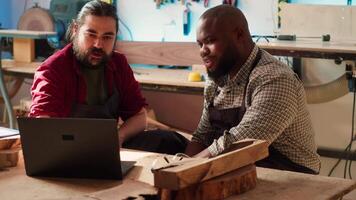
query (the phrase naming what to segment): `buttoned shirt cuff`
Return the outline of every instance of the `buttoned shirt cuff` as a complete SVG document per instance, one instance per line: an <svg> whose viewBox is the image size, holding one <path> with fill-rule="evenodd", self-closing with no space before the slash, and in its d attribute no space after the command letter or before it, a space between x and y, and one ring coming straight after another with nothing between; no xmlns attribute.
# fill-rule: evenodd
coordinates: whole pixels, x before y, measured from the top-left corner
<svg viewBox="0 0 356 200"><path fill-rule="evenodd" d="M215 139L212 144L208 147L208 150L212 157L214 157L218 155L219 155L220 151L219 153L219 149L218 145L219 147L218 142L218 140Z"/></svg>

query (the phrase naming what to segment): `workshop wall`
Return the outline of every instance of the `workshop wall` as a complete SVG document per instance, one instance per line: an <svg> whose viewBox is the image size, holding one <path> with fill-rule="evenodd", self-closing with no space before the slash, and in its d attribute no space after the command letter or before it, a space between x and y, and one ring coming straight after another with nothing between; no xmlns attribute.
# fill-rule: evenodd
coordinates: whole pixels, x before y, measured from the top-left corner
<svg viewBox="0 0 356 200"><path fill-rule="evenodd" d="M195 28L199 17L206 9L203 4L203 1L197 2L192 2L190 8L191 12L190 31L188 35L183 35L183 13L186 7L179 2L173 3L175 4L169 3L162 5L158 10L153 0L118 0L118 8L120 19L128 26L128 30L121 25L121 39L125 40L146 41L195 41ZM273 34L276 30L275 16L277 5L275 0L266 0L262 1L258 0L240 0L238 3L238 7L242 9L248 19L250 28L252 34ZM222 0L210 0L209 7L212 7L221 4ZM128 34L130 29L132 37Z"/></svg>
<svg viewBox="0 0 356 200"><path fill-rule="evenodd" d="M191 15L190 32L186 35L183 34L183 12L186 7L179 3L162 5L158 10L153 0L118 0L117 4L120 20L120 40L150 41L195 41L195 29L198 18L206 9L203 5L203 0L198 3L193 1L191 8ZM334 101L326 103L313 105L309 105L309 109L313 118L313 122L316 133L318 145L341 149L345 148L348 140L350 130L352 98L351 93ZM277 4L278 0L239 0L239 6L246 15L252 34L265 35L273 35L278 31L276 22ZM42 8L49 8L50 0L12 0L10 1L0 0L0 23L7 28L16 28L18 19L22 14L24 10L33 6L36 1ZM348 0L290 0L291 3L325 4L328 5L347 5ZM200 105L201 97L189 97L187 98L193 99L194 108L188 109L197 116L200 115L201 106ZM171 104L168 101L164 104L160 103L160 106L164 109L174 108L176 110L184 110L183 105ZM329 159L323 162L322 175L327 174L335 160ZM14 100L15 105L21 96L29 96L29 85L25 85L21 90ZM163 97L153 93L145 92L145 96L153 100L156 98L156 105ZM220 4L222 0L210 0L210 7ZM177 117L179 114L166 112L166 118L172 117ZM177 99L181 102L185 100L171 94L170 99ZM342 176L342 169L338 168L335 176ZM356 1L350 1L352 5L356 5ZM186 118L185 114L185 120L190 121L194 119ZM188 128L193 130L194 126ZM185 121L181 124L188 124ZM325 124L332 124L329 127ZM172 122L176 119L170 119Z"/></svg>
<svg viewBox="0 0 356 200"><path fill-rule="evenodd" d="M124 22L132 33L132 38L127 28L120 24L121 34L120 39L127 40L146 41L195 41L195 31L196 23L199 17L206 9L203 5L203 0L198 3L193 1L191 8L191 22L190 26L191 30L186 37L183 33L183 12L185 8L180 2L166 4L157 9L153 0L117 0L117 5L121 21ZM277 4L278 0L238 0L238 6L246 15L251 30L251 34L268 35L272 34L278 31L276 22ZM0 1L0 23L7 28L16 28L19 17L21 16L25 9L32 7L35 3L44 8L49 8L50 0L12 0L10 1ZM332 5L347 5L348 0L290 0L291 3L317 4ZM221 4L222 0L210 0L209 7L215 6ZM352 5L356 5L356 1L350 1Z"/></svg>
<svg viewBox="0 0 356 200"><path fill-rule="evenodd" d="M0 28L9 28L11 24L11 20L9 16L12 16L10 15L11 9L11 5L5 1L0 1Z"/></svg>
<svg viewBox="0 0 356 200"><path fill-rule="evenodd" d="M199 17L207 8L204 7L203 0L196 2L192 2L189 7L191 11L190 30L187 35L183 35L183 14L186 7L179 2L163 4L160 8L156 8L155 2L151 0L118 0L117 3L118 11L121 23L120 24L120 39L124 40L147 41L195 41L195 28ZM238 3L238 7L242 9L248 19L250 28L252 34L257 34L270 35L276 32L276 14L277 5L276 0L266 0L262 1L258 0L240 0ZM50 0L11 0L12 12L11 27L15 29L18 20L25 8L29 8L35 5L35 3L44 8L49 8ZM222 0L209 0L209 7L213 7L222 3Z"/></svg>
<svg viewBox="0 0 356 200"><path fill-rule="evenodd" d="M310 4L327 5L349 5L348 2L350 2L352 6L353 5L356 5L356 4L355 0L354 1L350 0L290 0L290 3L295 3L306 4Z"/></svg>

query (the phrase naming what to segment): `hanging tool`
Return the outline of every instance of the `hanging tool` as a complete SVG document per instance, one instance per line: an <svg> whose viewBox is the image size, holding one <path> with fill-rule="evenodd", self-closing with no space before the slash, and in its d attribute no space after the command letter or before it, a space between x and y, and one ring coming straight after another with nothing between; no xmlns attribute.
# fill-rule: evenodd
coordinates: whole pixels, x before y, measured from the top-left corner
<svg viewBox="0 0 356 200"><path fill-rule="evenodd" d="M162 0L155 0L156 4L156 8L159 9L162 2L160 1Z"/></svg>
<svg viewBox="0 0 356 200"><path fill-rule="evenodd" d="M330 34L325 34L327 35L318 36L312 37L314 36L298 36L298 37L295 35L278 35L277 38L279 40L285 40L294 41L298 38L311 38L309 39L318 38L316 39L321 38L321 39L323 42L327 42L330 41L331 37Z"/></svg>
<svg viewBox="0 0 356 200"><path fill-rule="evenodd" d="M204 6L206 9L209 5L209 0L204 0Z"/></svg>
<svg viewBox="0 0 356 200"><path fill-rule="evenodd" d="M191 3L189 2L185 4L185 8L186 7L183 14L183 34L185 35L189 35L190 29L191 13L191 8L190 10Z"/></svg>
<svg viewBox="0 0 356 200"><path fill-rule="evenodd" d="M294 41L298 38L316 39L320 39L319 38L324 42L328 42L332 39L331 38L330 34L326 34L321 36L296 36L295 34L289 35L284 35L280 34L282 35L251 35L252 38L258 38L254 41L257 42L258 42L261 38L267 40L265 41L269 42L269 38L276 38L277 40L281 40Z"/></svg>
<svg viewBox="0 0 356 200"><path fill-rule="evenodd" d="M226 4L236 7L237 7L238 1L239 0L222 0L224 1L221 3Z"/></svg>

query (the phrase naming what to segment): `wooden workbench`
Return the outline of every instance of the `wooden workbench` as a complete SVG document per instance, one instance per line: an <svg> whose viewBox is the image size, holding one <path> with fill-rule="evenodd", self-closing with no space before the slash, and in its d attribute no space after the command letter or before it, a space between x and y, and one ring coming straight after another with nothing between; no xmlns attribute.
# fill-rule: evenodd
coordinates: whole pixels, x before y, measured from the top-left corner
<svg viewBox="0 0 356 200"><path fill-rule="evenodd" d="M195 94L197 93L202 94L204 89L204 82L189 82L188 79L189 70L181 69L153 69L137 68L133 68L135 78L139 82L144 90L152 90L168 92L172 92L191 93ZM21 78L27 78L32 79L35 71L37 67L42 63L38 62L33 62L29 63L21 62L17 62L13 60L2 60L2 69L4 70L4 74Z"/></svg>
<svg viewBox="0 0 356 200"><path fill-rule="evenodd" d="M258 45L263 49L267 51L273 55L280 56L288 56L298 58L304 57L309 58L335 59L347 60L351 60L355 61L356 59L355 54L356 56L356 41L333 41L327 42L317 41L309 39L301 39L296 41L285 41L273 40L269 42L265 41L258 42Z"/></svg>
<svg viewBox="0 0 356 200"><path fill-rule="evenodd" d="M199 55L199 46L192 42L133 42L119 41L117 44L117 50L121 53L125 54L130 64L172 65L182 66L186 65L201 64L201 59ZM306 57L330 59L349 60L356 61L356 41L336 41L324 42L313 40L284 41L272 40L269 42L261 40L257 44L258 46L274 55L281 56ZM135 77L141 84L143 89L148 90L153 90L167 92L175 92L195 94L203 94L204 82L189 82L188 79L189 70L153 69L134 68ZM19 62L8 60L3 60L2 63L4 74L26 78L33 78L34 71L40 63L36 62L31 63Z"/></svg>
<svg viewBox="0 0 356 200"><path fill-rule="evenodd" d="M147 194L154 195L158 192L153 186L153 176L150 170L151 163L159 154L144 152L135 152L126 150L122 150L121 155L122 160L134 160L138 161L135 166L128 174L123 181L98 180L78 179L50 178L33 178L25 175L23 160L21 156L17 167L0 170L0 199L8 200L55 199L59 200L72 199L87 200L98 199L102 200L117 199L124 199L130 196L135 198L140 194ZM228 199L278 200L305 199L321 200L330 199L337 199L356 188L356 181L322 176L304 174L284 171L262 168L257 168L258 183L256 188L239 196L233 196Z"/></svg>

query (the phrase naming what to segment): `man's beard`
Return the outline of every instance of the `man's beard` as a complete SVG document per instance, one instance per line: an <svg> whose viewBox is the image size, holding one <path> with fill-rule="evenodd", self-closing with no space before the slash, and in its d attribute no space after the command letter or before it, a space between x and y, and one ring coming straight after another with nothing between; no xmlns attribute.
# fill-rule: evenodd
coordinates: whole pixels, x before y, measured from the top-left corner
<svg viewBox="0 0 356 200"><path fill-rule="evenodd" d="M236 48L230 45L231 46L227 47L221 55L222 55L216 65L215 69L211 71L209 70L207 70L207 72L208 76L216 82L217 81L222 77L226 75L235 67L236 67L238 52L237 54Z"/></svg>
<svg viewBox="0 0 356 200"><path fill-rule="evenodd" d="M76 58L83 67L93 68L97 68L101 66L106 66L107 63L109 59L110 55L106 54L103 50L95 47L90 48L86 50L82 51L79 47L77 39L75 38L73 42L73 51ZM101 54L102 56L101 60L98 62L94 64L90 62L89 57L92 53L94 53Z"/></svg>

